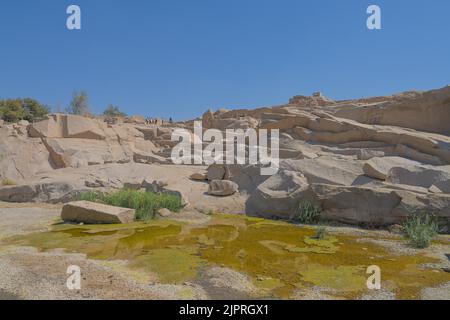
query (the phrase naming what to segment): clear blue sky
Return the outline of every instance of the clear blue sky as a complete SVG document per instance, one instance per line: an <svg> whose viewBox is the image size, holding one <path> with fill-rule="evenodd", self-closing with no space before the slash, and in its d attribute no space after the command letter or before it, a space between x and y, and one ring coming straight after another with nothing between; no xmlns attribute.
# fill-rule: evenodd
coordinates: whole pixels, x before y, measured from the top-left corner
<svg viewBox="0 0 450 320"><path fill-rule="evenodd" d="M291 96L321 91L329 97L338 99L387 94L412 89L428 89L442 87L450 83L450 1L446 0L344 0L135 0L131 1L119 0L2 0L0 6L0 98L31 96L53 107L59 105L63 108L69 104L73 90L88 91L93 110L100 114L109 102L118 105L128 113L188 119L200 115L209 108L255 107L285 103ZM369 31L366 27L366 10L369 4L381 5L383 31ZM82 8L82 31L66 30L66 7L75 3Z"/></svg>

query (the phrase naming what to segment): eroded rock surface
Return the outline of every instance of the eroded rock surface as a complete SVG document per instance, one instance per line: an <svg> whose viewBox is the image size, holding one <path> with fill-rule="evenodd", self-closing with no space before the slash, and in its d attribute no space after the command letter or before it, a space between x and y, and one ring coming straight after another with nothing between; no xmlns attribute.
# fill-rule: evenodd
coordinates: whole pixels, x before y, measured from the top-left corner
<svg viewBox="0 0 450 320"><path fill-rule="evenodd" d="M419 212L432 212L449 221L450 173L450 87L425 92L407 92L391 96L339 101L328 98L321 94L310 96L296 96L284 105L254 109L207 111L201 119L203 127L219 129L224 133L228 129L278 129L280 133L280 169L274 176L262 176L259 165L228 165L216 164L209 167L173 165L170 157L172 149L179 141L172 141L172 132L179 127L193 131L193 121L148 125L138 119L110 124L102 119L59 114L49 116L46 120L36 123L0 124L0 179L9 185L0 186L0 200L15 202L67 202L76 199L80 192L95 190L107 192L124 187L140 188L144 179L150 187L156 181L167 181L165 189L183 196L188 209L202 212L217 211L287 219L292 216L301 201L310 200L320 203L325 218L356 224L382 225L402 222L407 215ZM222 199L209 195L206 181L223 184L235 183L238 187L222 188L223 193L233 194Z"/></svg>

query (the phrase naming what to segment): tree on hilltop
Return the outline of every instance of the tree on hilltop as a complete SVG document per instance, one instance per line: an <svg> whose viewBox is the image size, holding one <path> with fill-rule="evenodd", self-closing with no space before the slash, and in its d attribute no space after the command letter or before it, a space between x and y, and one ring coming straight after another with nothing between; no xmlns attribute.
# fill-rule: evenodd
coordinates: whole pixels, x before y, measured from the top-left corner
<svg viewBox="0 0 450 320"><path fill-rule="evenodd" d="M37 100L29 98L23 99L12 99L0 100L0 118L8 122L17 122L23 120L32 121L43 117L49 113L49 108L46 106L38 102Z"/></svg>
<svg viewBox="0 0 450 320"><path fill-rule="evenodd" d="M82 92L74 92L72 100L69 108L67 108L67 112L71 114L80 115L90 115L91 113L88 100L88 96L86 92L84 91L80 91Z"/></svg>
<svg viewBox="0 0 450 320"><path fill-rule="evenodd" d="M105 110L103 113L104 116L111 117L126 117L127 115L126 113L122 112L118 106L110 105L105 109Z"/></svg>

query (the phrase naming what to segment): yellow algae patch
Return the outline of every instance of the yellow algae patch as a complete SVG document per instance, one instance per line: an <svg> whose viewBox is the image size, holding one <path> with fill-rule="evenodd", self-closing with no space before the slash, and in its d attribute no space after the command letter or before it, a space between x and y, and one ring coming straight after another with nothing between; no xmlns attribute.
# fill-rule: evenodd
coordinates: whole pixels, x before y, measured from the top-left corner
<svg viewBox="0 0 450 320"><path fill-rule="evenodd" d="M420 252L411 256L389 250L389 244L399 246L398 240L382 238L384 245L359 240L377 237L368 231L366 235L346 235L341 232L330 235L324 239L314 239L315 229L310 227L300 227L288 223L241 216L220 214L212 217L208 222L201 224L191 224L162 220L124 225L89 226L57 225L52 227L52 231L15 237L5 240L7 244L31 246L44 250L64 248L69 252L85 253L91 258L110 261L123 260L128 262L120 266L143 275L148 274L151 279L157 278L161 283L176 284L196 280L203 266L220 266L235 270L250 277L253 283L268 297L289 298L299 289L308 290L313 287L320 287L334 295L347 298L356 298L367 292L367 266L377 265L381 268L382 286L404 300L420 298L420 291L426 287L435 287L450 281L450 274L441 270L422 267L439 261Z"/></svg>
<svg viewBox="0 0 450 320"><path fill-rule="evenodd" d="M260 243L270 249L273 253L281 254L285 251L292 253L309 253L326 254L330 254L336 252L336 247L332 246L331 248L324 245L322 246L317 245L313 245L306 247L301 247L277 241L265 240L267 241L261 241Z"/></svg>
<svg viewBox="0 0 450 320"><path fill-rule="evenodd" d="M194 251L189 252L189 250L175 249L157 249L149 251L147 254L137 257L130 265L130 267L150 271L156 273L158 276L160 281L164 283L175 284L179 284L196 278L198 269L202 263L202 259L200 257L196 256Z"/></svg>
<svg viewBox="0 0 450 320"><path fill-rule="evenodd" d="M260 276L258 277L252 281L255 286L261 289L269 290L269 291L274 289L279 288L284 286L282 282L278 279L276 279L268 277L262 277Z"/></svg>
<svg viewBox="0 0 450 320"><path fill-rule="evenodd" d="M112 261L104 260L98 260L100 264L101 264L109 268L118 273L123 274L132 278L136 282L142 284L147 284L151 282L156 282L159 278L154 274L147 271L143 271L136 269L130 269L127 264L122 261L118 261L116 260Z"/></svg>
<svg viewBox="0 0 450 320"><path fill-rule="evenodd" d="M311 264L306 266L305 270L300 271L303 281L325 288L330 288L335 290L344 292L351 291L362 291L366 289L366 283L367 279L365 275L366 267L362 266L343 266L333 267L316 264Z"/></svg>
<svg viewBox="0 0 450 320"><path fill-rule="evenodd" d="M140 255L147 250L163 247L167 238L173 237L179 235L182 229L181 225L173 224L163 226L157 225L140 228L135 229L133 234L127 236L119 239L116 245L114 255L110 258L121 259L131 259Z"/></svg>

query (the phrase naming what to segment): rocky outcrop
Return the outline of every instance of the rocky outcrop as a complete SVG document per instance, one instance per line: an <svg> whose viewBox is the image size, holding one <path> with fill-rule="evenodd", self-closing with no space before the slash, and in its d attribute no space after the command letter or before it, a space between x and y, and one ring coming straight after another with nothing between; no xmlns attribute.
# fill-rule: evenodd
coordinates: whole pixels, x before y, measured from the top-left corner
<svg viewBox="0 0 450 320"><path fill-rule="evenodd" d="M193 121L165 125L161 123L148 125L140 118L123 122L61 114L51 115L43 121L35 123L0 124L0 178L10 184L12 179L17 185L0 187L0 200L26 202L30 201L63 202L71 201L81 192L88 190L107 192L124 187L159 192L169 192L181 196L189 210L204 212L214 211L236 213L245 213L256 216L290 219L298 213L300 201L310 200L321 204L323 218L352 224L382 225L401 222L409 214L420 212L434 213L445 219L449 220L450 168L450 87L426 92L408 92L392 96L340 101L332 100L318 93L310 97L297 95L284 105L248 110L208 110L201 119L204 129L213 128L223 131L230 129L276 129L280 130L279 171L271 176L262 176L260 165L215 164L209 167L171 165L171 150L178 142L172 140L172 132L177 128L193 129Z"/></svg>
<svg viewBox="0 0 450 320"><path fill-rule="evenodd" d="M313 114L301 111L303 112L296 114L284 115L278 120L270 122L263 122L262 128L285 130L292 133L294 138L305 141L329 145L339 145L351 143L357 143L369 145L372 143L379 143L378 151L383 151L387 154L394 156L405 156L413 160L425 162L428 161L435 165L437 161L441 164L450 163L450 138L445 136L412 131L401 128L382 126L365 125L354 121L335 117L323 112Z"/></svg>
<svg viewBox="0 0 450 320"><path fill-rule="evenodd" d="M105 139L105 135L97 120L75 115L58 114L48 116L48 119L34 124L29 127L28 130L30 137L51 138L75 138L84 139L101 140Z"/></svg>
<svg viewBox="0 0 450 320"><path fill-rule="evenodd" d="M115 224L130 223L134 221L135 213L134 209L123 208L85 201L79 201L66 204L62 209L61 218L63 221L89 224Z"/></svg>
<svg viewBox="0 0 450 320"><path fill-rule="evenodd" d="M336 116L355 120L362 123L395 126L410 128L420 131L433 132L446 135L450 135L450 128L448 124L450 123L450 85L441 89L424 92L408 92L388 97L381 97L376 101L346 101L339 106L334 107Z"/></svg>
<svg viewBox="0 0 450 320"><path fill-rule="evenodd" d="M243 129L256 128L258 125L258 120L250 116L245 115L241 115L236 117L228 112L221 112L213 113L212 110L208 110L202 117L202 127L205 129L216 129L220 130L233 129Z"/></svg>
<svg viewBox="0 0 450 320"><path fill-rule="evenodd" d="M257 187L255 191L251 193L246 203L246 213L253 216L260 216L268 218L274 218L291 219L295 214L301 199L308 199L314 196L310 191L310 187L306 178L301 174L296 172L283 170L277 174L272 176Z"/></svg>
<svg viewBox="0 0 450 320"><path fill-rule="evenodd" d="M435 167L425 166L412 166L410 167L394 167L389 171L387 179L390 183L408 185L424 187L425 188L429 188L434 185L438 186L439 185L445 186L450 184L450 166Z"/></svg>
<svg viewBox="0 0 450 320"><path fill-rule="evenodd" d="M395 167L413 167L421 164L418 162L399 157L375 157L366 162L363 168L365 174L370 177L382 180L387 180L390 170Z"/></svg>
<svg viewBox="0 0 450 320"><path fill-rule="evenodd" d="M280 169L294 172L298 172L305 176L309 184L316 183L323 183L337 185L350 185L357 184L359 179L363 174L362 163L355 161L348 161L344 159L334 158L328 156L325 156L314 159L288 160L281 161L280 165Z"/></svg>
<svg viewBox="0 0 450 320"><path fill-rule="evenodd" d="M323 185L311 185L314 193L320 201L322 206L323 211L321 215L323 219L327 219L337 221L353 224L364 224L372 226L380 226L398 223L402 223L408 215L427 212L436 214L450 222L450 195L445 195L441 196L425 194L419 194L403 190L394 190L383 188L372 188L350 187Z"/></svg>
<svg viewBox="0 0 450 320"><path fill-rule="evenodd" d="M74 189L74 182L69 180L63 181L47 180L49 181L38 182L34 183L10 186L2 187L0 189L0 201L13 202L66 202L75 198L82 191Z"/></svg>
<svg viewBox="0 0 450 320"><path fill-rule="evenodd" d="M402 199L395 191L387 189L378 189L355 187L349 187L325 185L318 184L312 186L312 190L319 200L323 210L321 214L322 219L338 221L353 224L360 224L377 225L398 223L401 217L393 216L392 212L400 203Z"/></svg>

